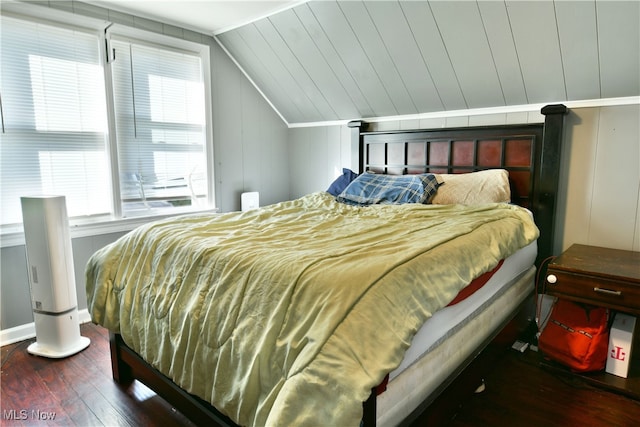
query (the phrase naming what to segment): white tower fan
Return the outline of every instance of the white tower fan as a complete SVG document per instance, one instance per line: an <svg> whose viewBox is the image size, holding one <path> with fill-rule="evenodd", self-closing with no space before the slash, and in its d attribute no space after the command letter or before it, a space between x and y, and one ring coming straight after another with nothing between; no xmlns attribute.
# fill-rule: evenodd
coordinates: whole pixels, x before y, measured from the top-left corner
<svg viewBox="0 0 640 427"><path fill-rule="evenodd" d="M37 340L26 349L32 354L52 358L63 358L74 354L86 348L90 343L89 339L80 335L74 268L66 205L64 196L39 196L35 197L21 197L28 269L31 297Z"/></svg>

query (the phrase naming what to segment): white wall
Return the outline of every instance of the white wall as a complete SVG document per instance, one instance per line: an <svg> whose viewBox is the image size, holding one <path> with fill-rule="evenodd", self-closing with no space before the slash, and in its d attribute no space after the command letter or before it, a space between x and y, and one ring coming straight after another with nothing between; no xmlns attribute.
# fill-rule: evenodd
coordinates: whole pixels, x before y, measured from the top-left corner
<svg viewBox="0 0 640 427"><path fill-rule="evenodd" d="M240 210L240 196L243 191L260 191L260 205L270 204L288 199L290 194L289 179L289 160L287 140L287 126L273 110L218 45L214 43L212 65L213 91L214 172L215 176L216 205L221 212Z"/></svg>
<svg viewBox="0 0 640 427"><path fill-rule="evenodd" d="M342 167L351 168L351 138L350 129L346 126L327 126L325 127L310 127L289 129L289 139L290 177L289 175L291 198L293 199L309 193L326 190L331 182L342 173Z"/></svg>
<svg viewBox="0 0 640 427"><path fill-rule="evenodd" d="M565 144L563 148L563 167L560 192L561 197L559 219L562 226L556 233L556 249L565 249L574 243L578 243L622 249L640 251L640 105L635 105L572 109L565 122Z"/></svg>

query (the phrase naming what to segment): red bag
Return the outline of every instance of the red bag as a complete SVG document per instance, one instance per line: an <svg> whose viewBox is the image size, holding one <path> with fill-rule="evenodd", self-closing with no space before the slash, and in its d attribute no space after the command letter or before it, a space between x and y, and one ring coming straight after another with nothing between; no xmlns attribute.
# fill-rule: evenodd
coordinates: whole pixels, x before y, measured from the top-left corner
<svg viewBox="0 0 640 427"><path fill-rule="evenodd" d="M604 369L608 350L609 334L609 309L576 303L567 300L559 299L552 308L549 320L541 334L538 342L540 350L548 357L565 365L575 372L596 371Z"/></svg>

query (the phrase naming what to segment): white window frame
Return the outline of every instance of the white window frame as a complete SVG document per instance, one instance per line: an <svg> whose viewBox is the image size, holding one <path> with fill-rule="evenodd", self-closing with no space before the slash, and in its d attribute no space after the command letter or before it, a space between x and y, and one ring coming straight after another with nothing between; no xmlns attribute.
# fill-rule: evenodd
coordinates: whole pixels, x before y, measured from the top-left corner
<svg viewBox="0 0 640 427"><path fill-rule="evenodd" d="M116 24L112 24L105 30L102 45L110 48L110 43L112 39L122 40L153 47L197 54L201 57L205 90L205 110L206 132L205 152L208 175L207 180L207 191L208 197L206 210L214 209L215 193L214 185L213 160L212 112L210 51L209 46L136 29ZM119 174L117 161L118 155L118 149L115 125L115 107L113 103L113 97L107 96L107 110L109 117L109 154L112 159L116 159L110 162L111 167L113 196L114 214L119 218L123 217L122 206L120 202ZM109 64L105 64L105 79L108 94L113 94L111 68ZM186 212L194 212L194 209L190 209ZM105 58L107 53L105 48ZM174 212L179 213L176 209Z"/></svg>
<svg viewBox="0 0 640 427"><path fill-rule="evenodd" d="M215 201L215 186L212 111L211 67L210 48L208 44L193 42L97 19L78 15L45 7L29 5L22 3L9 3L2 6L2 15L83 31L95 32L100 39L100 55L104 72L108 120L108 133L107 154L110 166L112 195L112 214L92 217L73 217L69 219L72 238L114 233L125 232L150 221L188 212L216 212ZM140 43L145 43L151 46L198 53L202 59L203 76L205 91L205 119L206 123L205 150L207 169L207 189L208 195L206 205L203 209L174 210L168 213L122 218L122 203L119 199L120 185L118 172L115 115L112 92L111 70L106 62L107 48L110 37L124 38ZM24 244L23 224L8 224L0 227L0 247L10 247Z"/></svg>

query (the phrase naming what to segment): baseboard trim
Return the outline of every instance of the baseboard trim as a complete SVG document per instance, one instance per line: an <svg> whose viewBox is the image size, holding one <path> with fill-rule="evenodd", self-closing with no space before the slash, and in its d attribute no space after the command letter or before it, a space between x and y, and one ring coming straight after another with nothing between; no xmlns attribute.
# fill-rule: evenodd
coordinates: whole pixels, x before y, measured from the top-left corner
<svg viewBox="0 0 640 427"><path fill-rule="evenodd" d="M0 331L0 347L36 337L35 322L30 323ZM87 309L78 310L78 318L80 324L90 322L91 318Z"/></svg>

